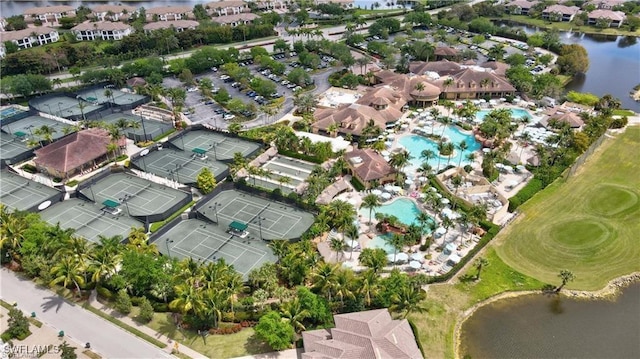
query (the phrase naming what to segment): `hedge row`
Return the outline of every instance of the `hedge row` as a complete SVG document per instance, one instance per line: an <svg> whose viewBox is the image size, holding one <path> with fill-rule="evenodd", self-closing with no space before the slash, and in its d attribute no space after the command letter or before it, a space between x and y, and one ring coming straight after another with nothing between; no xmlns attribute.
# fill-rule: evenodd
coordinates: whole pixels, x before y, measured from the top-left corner
<svg viewBox="0 0 640 359"><path fill-rule="evenodd" d="M354 176L353 175L350 182L357 191L363 191L366 189L364 185Z"/></svg>
<svg viewBox="0 0 640 359"><path fill-rule="evenodd" d="M544 188L542 181L535 177L527 183L517 194L509 199L509 206L508 211L512 212L522 204L529 200L533 196Z"/></svg>
<svg viewBox="0 0 640 359"><path fill-rule="evenodd" d="M278 153L284 156L292 157L295 158L307 161L314 163L319 164L323 163L324 161L316 157L307 155L306 154L302 154L296 151L292 151L284 149L278 149Z"/></svg>

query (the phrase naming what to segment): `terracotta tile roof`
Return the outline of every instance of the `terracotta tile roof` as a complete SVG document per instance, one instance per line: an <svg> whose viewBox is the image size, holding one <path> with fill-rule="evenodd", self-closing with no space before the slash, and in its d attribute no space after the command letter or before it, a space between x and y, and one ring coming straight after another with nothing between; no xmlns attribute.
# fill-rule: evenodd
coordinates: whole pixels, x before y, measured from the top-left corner
<svg viewBox="0 0 640 359"><path fill-rule="evenodd" d="M252 21L260 17L252 13L244 13L242 14L233 14L224 16L214 17L212 18L212 22L218 23L221 24L231 24L240 21Z"/></svg>
<svg viewBox="0 0 640 359"><path fill-rule="evenodd" d="M130 25L120 22L103 21L99 22L85 22L80 24L76 26L71 29L73 31L90 31L94 30L105 31L120 31L129 29L133 29Z"/></svg>
<svg viewBox="0 0 640 359"><path fill-rule="evenodd" d="M46 27L35 27L31 28L27 28L22 30L14 31L10 31L0 32L0 42L19 40L29 37L33 34L39 35L48 34L53 32L57 32L57 30L52 28Z"/></svg>
<svg viewBox="0 0 640 359"><path fill-rule="evenodd" d="M132 13L137 10L136 8L132 6L120 5L95 5L97 6L92 6L91 9L94 13L105 13L110 11L116 14L122 13L125 9L128 13Z"/></svg>
<svg viewBox="0 0 640 359"><path fill-rule="evenodd" d="M522 9L528 9L539 3L538 1L517 0L516 0L506 4L504 5L508 7L511 6L516 6Z"/></svg>
<svg viewBox="0 0 640 359"><path fill-rule="evenodd" d="M558 4L550 6L543 10L543 13L557 13L565 15L573 15L577 14L580 10L577 6L571 6L557 5Z"/></svg>
<svg viewBox="0 0 640 359"><path fill-rule="evenodd" d="M58 13L75 12L75 8L71 6L63 5L57 6L48 6L31 8L24 11L24 15L37 15L53 13Z"/></svg>
<svg viewBox="0 0 640 359"><path fill-rule="evenodd" d="M510 67L510 65L502 62L496 61L488 61L478 65L481 67L493 70L495 74L502 76L505 76L506 72Z"/></svg>
<svg viewBox="0 0 640 359"><path fill-rule="evenodd" d="M434 52L435 55L444 56L455 56L459 55L459 51L457 49L450 47L437 47Z"/></svg>
<svg viewBox="0 0 640 359"><path fill-rule="evenodd" d="M306 335L303 331L304 351L301 358L346 358L359 359L382 358L405 359L418 359L423 357L417 345L411 328L407 320L393 320L386 309L374 310L333 316L337 327L330 330L330 338L324 338L318 335Z"/></svg>
<svg viewBox="0 0 640 359"><path fill-rule="evenodd" d="M370 181L383 178L389 174L393 173L393 169L382 156L372 149L358 149L345 154L345 159L358 177L364 181ZM364 335L368 333L372 335L372 329L366 325L352 318L348 317L339 319L344 323L339 328L355 332ZM336 317L336 325L338 319Z"/></svg>
<svg viewBox="0 0 640 359"><path fill-rule="evenodd" d="M402 114L397 110L391 107L379 111L372 107L365 105L356 103L349 105L344 105L335 109L331 108L323 109L319 109L314 112L314 117L315 121L311 127L326 130L334 123L339 126L339 132L346 133L350 133L357 136L361 135L369 120L373 120L376 126L381 128L385 128L387 123L398 121Z"/></svg>
<svg viewBox="0 0 640 359"><path fill-rule="evenodd" d="M428 72L433 72L437 73L441 76L454 73L460 71L461 67L458 63L453 62L446 60L441 61L425 62L411 62L409 66L410 72L415 74L422 75Z"/></svg>
<svg viewBox="0 0 640 359"><path fill-rule="evenodd" d="M163 7L158 7L146 9L146 15L154 15L175 14L184 14L192 12L192 7L188 6L161 6Z"/></svg>
<svg viewBox="0 0 640 359"><path fill-rule="evenodd" d="M248 4L246 2L239 0L229 0L227 1L215 1L209 2L205 4L205 8L209 8L214 10L219 8L224 9L224 8L243 7L248 7Z"/></svg>
<svg viewBox="0 0 640 359"><path fill-rule="evenodd" d="M506 79L490 71L481 71L471 68L466 68L448 77L442 77L435 82L444 92L451 93L463 93L470 92L481 93L485 92L489 93L494 92L515 92L516 90ZM449 78L453 78L453 84L445 88L444 83ZM485 86L485 79L489 81Z"/></svg>
<svg viewBox="0 0 640 359"><path fill-rule="evenodd" d="M53 143L35 151L36 158L33 160L36 164L47 168L51 168L61 173L66 173L71 171L86 163L104 156L107 152L107 146L111 141L108 131L98 128L93 128L80 131L63 138ZM123 145L124 139L121 139L119 144Z"/></svg>
<svg viewBox="0 0 640 359"><path fill-rule="evenodd" d="M161 29L167 29L172 27L176 29L183 28L181 29L191 28L195 28L199 26L199 22L192 20L175 20L173 21L161 21L148 23L144 25L143 29L151 31Z"/></svg>
<svg viewBox="0 0 640 359"><path fill-rule="evenodd" d="M599 19L601 18L610 20L615 21L623 21L627 18L626 17L625 13L621 11L616 11L599 9L593 11L588 14L588 18L591 19Z"/></svg>
<svg viewBox="0 0 640 359"><path fill-rule="evenodd" d="M583 126L584 122L581 117L577 113L569 112L557 111L557 109L551 113L545 118L540 121L540 124L547 127L549 123L555 121L563 123L567 123L572 128L579 128Z"/></svg>

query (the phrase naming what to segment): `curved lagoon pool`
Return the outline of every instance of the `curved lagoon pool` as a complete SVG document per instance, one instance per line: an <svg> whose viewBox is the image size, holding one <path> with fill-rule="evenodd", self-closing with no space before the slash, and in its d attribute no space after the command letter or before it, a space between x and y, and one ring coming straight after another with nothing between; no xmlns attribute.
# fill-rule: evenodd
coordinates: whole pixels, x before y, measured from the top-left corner
<svg viewBox="0 0 640 359"><path fill-rule="evenodd" d="M525 117L532 120L533 116L527 110L523 109L516 108L512 108L511 110L510 108L511 115L514 120L517 120L522 118ZM481 122L491 110L481 110L476 113L476 119Z"/></svg>
<svg viewBox="0 0 640 359"><path fill-rule="evenodd" d="M463 132L455 126L447 126L444 132L444 136L448 137L451 142L456 145L462 141L466 142L468 148L463 152L456 150L450 160L445 156L439 156L430 160L429 163L435 170L438 165L440 161L439 169L446 167L448 163L457 165L460 160L462 165L470 163L466 158L468 154L478 151L481 147L481 144L475 140L473 134ZM408 135L400 138L398 141L410 154L412 158L410 161L412 169L417 169L424 161L420 156L423 150L429 149L437 154L439 153L437 144L434 140L418 135ZM443 133L436 131L437 136Z"/></svg>

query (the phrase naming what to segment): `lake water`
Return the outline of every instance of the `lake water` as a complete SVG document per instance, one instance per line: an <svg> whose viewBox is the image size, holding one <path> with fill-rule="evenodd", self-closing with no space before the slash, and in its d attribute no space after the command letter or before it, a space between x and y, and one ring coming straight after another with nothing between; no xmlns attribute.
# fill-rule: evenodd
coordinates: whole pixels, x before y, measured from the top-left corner
<svg viewBox="0 0 640 359"><path fill-rule="evenodd" d="M560 41L565 44L580 44L585 48L589 56L590 66L585 75L575 77L567 86L567 90L573 90L581 92L589 92L599 96L603 96L608 93L620 99L624 108L628 108L640 113L640 103L635 101L628 95L635 85L640 84L640 44L637 37L596 35L589 35L572 32L560 32ZM523 29L527 34L543 31L537 28L522 26L514 26Z"/></svg>
<svg viewBox="0 0 640 359"><path fill-rule="evenodd" d="M615 301L601 300L579 300L539 294L501 300L480 308L463 324L461 336L462 345L461 356L469 354L472 359L492 358L640 358L640 284L635 284L625 289Z"/></svg>

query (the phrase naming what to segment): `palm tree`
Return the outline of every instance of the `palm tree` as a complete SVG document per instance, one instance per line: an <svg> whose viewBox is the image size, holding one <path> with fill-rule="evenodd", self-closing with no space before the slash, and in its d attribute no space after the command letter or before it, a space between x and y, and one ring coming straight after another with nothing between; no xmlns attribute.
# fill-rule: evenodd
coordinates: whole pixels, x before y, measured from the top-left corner
<svg viewBox="0 0 640 359"><path fill-rule="evenodd" d="M303 321L311 316L311 313L306 309L302 308L299 298L295 297L294 299L281 305L280 310L283 318L287 320L297 333L307 330L303 324Z"/></svg>
<svg viewBox="0 0 640 359"><path fill-rule="evenodd" d="M202 296L202 291L193 284L193 280L189 280L176 286L175 289L176 298L169 304L169 307L175 309L179 310L183 315L191 312L199 312L203 305Z"/></svg>
<svg viewBox="0 0 640 359"><path fill-rule="evenodd" d="M414 312L425 313L427 310L422 303L426 298L426 293L420 288L409 285L405 285L396 293L392 297L392 303L390 310L394 312L403 313L402 318L407 318L410 313Z"/></svg>
<svg viewBox="0 0 640 359"><path fill-rule="evenodd" d="M222 316L222 309L227 301L228 303L227 295L225 291L221 291L216 289L208 289L204 290L201 301L201 304L196 311L196 314L201 313L207 318L213 320L213 327L216 328L218 327L218 322Z"/></svg>
<svg viewBox="0 0 640 359"><path fill-rule="evenodd" d="M420 212L416 217L416 219L420 225L421 229L421 234L424 235L425 231L425 229L430 222L432 221L430 216L425 212Z"/></svg>
<svg viewBox="0 0 640 359"><path fill-rule="evenodd" d="M418 82L414 87L415 90L419 92L422 92L425 88L425 86L423 82Z"/></svg>
<svg viewBox="0 0 640 359"><path fill-rule="evenodd" d="M47 143L51 143L53 139L53 134L57 132L53 127L45 125L40 126L42 127L37 128L34 132L34 133L44 139Z"/></svg>
<svg viewBox="0 0 640 359"><path fill-rule="evenodd" d="M448 233L449 228L451 228L454 224L454 222L448 217L443 217L441 225L445 228L445 232L443 236L443 246L444 246L446 242L446 238Z"/></svg>
<svg viewBox="0 0 640 359"><path fill-rule="evenodd" d="M454 153L454 148L455 148L454 144L450 142L446 142L444 145L444 150L448 153L447 158L447 166L449 166L451 159Z"/></svg>
<svg viewBox="0 0 640 359"><path fill-rule="evenodd" d="M366 195L363 199L361 206L363 208L369 209L369 220L368 224L371 225L372 223L372 214L373 210L381 205L380 201L377 195L371 194L371 193ZM370 227L369 230L371 230Z"/></svg>
<svg viewBox="0 0 640 359"><path fill-rule="evenodd" d="M394 248L394 267L396 263L397 251L402 250L405 244L405 237L397 233L394 233L393 235L389 237L385 237L385 241Z"/></svg>
<svg viewBox="0 0 640 359"><path fill-rule="evenodd" d="M331 286L333 290L336 297L340 298L340 308L344 308L344 299L347 298L351 299L355 297L352 288L351 290L353 284L355 280L353 270L339 269L336 274Z"/></svg>
<svg viewBox="0 0 640 359"><path fill-rule="evenodd" d="M449 125L453 122L452 121L449 117L442 117L440 120L443 126L442 133L441 132L441 137L444 137L444 134L446 130L448 125Z"/></svg>
<svg viewBox="0 0 640 359"><path fill-rule="evenodd" d="M113 102L114 102L112 98L113 96L113 92L109 89L105 89L104 92L104 96L107 97L108 100L112 100L110 101L109 102L109 107L111 107Z"/></svg>
<svg viewBox="0 0 640 359"><path fill-rule="evenodd" d="M312 271L311 276L311 281L314 289L319 293L326 294L329 301L331 301L332 295L331 286L335 278L337 271L339 267L339 264L322 263Z"/></svg>
<svg viewBox="0 0 640 359"><path fill-rule="evenodd" d="M340 263L339 253L343 250L344 246L344 242L341 239L334 237L330 239L330 244L329 246L331 250L335 251L336 255L336 262Z"/></svg>
<svg viewBox="0 0 640 359"><path fill-rule="evenodd" d="M559 286L555 289L556 293L559 293L568 282L575 280L575 276L571 271L564 269L563 268L558 275L558 277L560 277L562 281L561 285Z"/></svg>
<svg viewBox="0 0 640 359"><path fill-rule="evenodd" d="M280 184L280 189L282 189L282 186L286 184L290 184L292 182L292 178L288 176L284 175L278 178L279 186Z"/></svg>
<svg viewBox="0 0 640 359"><path fill-rule="evenodd" d="M55 265L51 269L50 273L56 277L49 284L54 285L61 283L66 288L69 284L74 284L79 297L81 293L80 286L84 284L84 277L83 279L84 269L80 263L80 262L69 256L66 256L59 259Z"/></svg>
<svg viewBox="0 0 640 359"><path fill-rule="evenodd" d="M403 150L399 152L397 152L392 154L390 159L389 164L397 170L402 171L403 169L409 162L412 157L407 150Z"/></svg>
<svg viewBox="0 0 640 359"><path fill-rule="evenodd" d="M465 140L461 140L459 144L458 143L457 148L460 152L459 156L459 160L458 167L460 167L464 152L468 147L468 145Z"/></svg>
<svg viewBox="0 0 640 359"><path fill-rule="evenodd" d="M2 244L0 248L4 248L5 243L9 243L9 253L13 260L17 259L19 256L20 249L25 238L26 232L29 227L29 225L24 217L15 213L6 217L0 224L0 240ZM6 207L3 206L3 212Z"/></svg>
<svg viewBox="0 0 640 359"><path fill-rule="evenodd" d="M456 205L458 201L457 197L457 193L459 188L462 184L463 183L463 179L460 175L456 175L451 178L452 185L453 185L455 189L454 193L454 197L456 197L453 202L453 210L455 210Z"/></svg>
<svg viewBox="0 0 640 359"><path fill-rule="evenodd" d="M358 240L359 234L358 228L354 225L353 224L349 226L348 226L344 234L351 240L350 251L350 259L351 261L352 257L354 249L353 242Z"/></svg>
<svg viewBox="0 0 640 359"><path fill-rule="evenodd" d="M478 280L480 279L481 270L490 263L489 262L489 261L483 257L478 257L474 263L475 269L476 267L477 273L475 279Z"/></svg>
<svg viewBox="0 0 640 359"><path fill-rule="evenodd" d="M268 247L272 250L274 254L278 259L282 259L287 252L288 252L289 243L287 240L281 239L283 240L273 240L269 242Z"/></svg>
<svg viewBox="0 0 640 359"><path fill-rule="evenodd" d="M344 229L347 225L351 224L356 215L356 211L352 204L345 201L339 200L335 200L325 207L326 214L330 217L330 223L335 227L340 229Z"/></svg>
<svg viewBox="0 0 640 359"><path fill-rule="evenodd" d="M436 157L436 153L432 150L428 149L426 149L422 151L420 155L420 158L427 162Z"/></svg>
<svg viewBox="0 0 640 359"><path fill-rule="evenodd" d="M358 277L358 283L357 288L359 288L358 293L363 296L366 306L370 307L373 299L377 295L378 289L378 275L373 269L369 269L362 273Z"/></svg>

